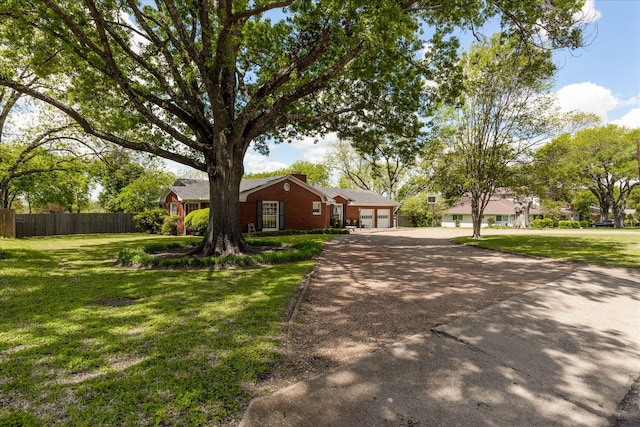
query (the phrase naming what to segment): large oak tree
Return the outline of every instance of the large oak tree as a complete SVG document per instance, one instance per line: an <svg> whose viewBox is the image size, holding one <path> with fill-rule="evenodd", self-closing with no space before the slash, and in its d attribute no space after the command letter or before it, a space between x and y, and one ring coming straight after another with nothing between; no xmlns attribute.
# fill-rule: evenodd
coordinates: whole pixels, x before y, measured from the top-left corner
<svg viewBox="0 0 640 427"><path fill-rule="evenodd" d="M29 62L31 69L39 75L57 75L57 85L38 89L22 86L12 71L10 55L0 65L0 83L56 106L75 119L86 132L126 148L145 151L206 172L210 181L211 207L210 225L202 247L203 254L231 254L248 249L240 232L238 198L244 155L252 143L263 149L270 143L324 131L351 122L335 120L336 116L353 114L357 111L375 111L376 105L370 105L369 94L398 93L403 100L419 95L422 85L414 64L420 26L435 33L433 48L438 53L448 31L457 26L477 27L493 17L500 16L505 30L529 42L548 40L552 45L579 45L579 30L572 26L583 1L515 0L456 1L450 0L323 0L158 0L154 1L120 0L4 0L0 6L0 43ZM450 64L444 48L434 66Z"/></svg>

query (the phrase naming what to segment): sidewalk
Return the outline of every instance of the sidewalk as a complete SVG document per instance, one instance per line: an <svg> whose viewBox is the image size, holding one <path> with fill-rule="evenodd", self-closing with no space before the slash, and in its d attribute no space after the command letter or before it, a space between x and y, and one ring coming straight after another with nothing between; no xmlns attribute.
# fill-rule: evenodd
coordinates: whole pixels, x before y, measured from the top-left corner
<svg viewBox="0 0 640 427"><path fill-rule="evenodd" d="M640 270L585 266L563 278L385 348L359 360L253 401L239 426L471 426L584 426L640 426L640 408L630 392L634 380L640 377Z"/></svg>

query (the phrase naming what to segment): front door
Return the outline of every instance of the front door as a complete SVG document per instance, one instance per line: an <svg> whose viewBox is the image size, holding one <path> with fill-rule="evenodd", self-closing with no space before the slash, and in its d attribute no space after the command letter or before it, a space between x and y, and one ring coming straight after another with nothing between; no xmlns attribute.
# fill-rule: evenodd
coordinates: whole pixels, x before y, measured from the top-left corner
<svg viewBox="0 0 640 427"><path fill-rule="evenodd" d="M339 221L341 225L343 221L343 204L336 204L334 205L333 206L333 213L332 218L337 221Z"/></svg>

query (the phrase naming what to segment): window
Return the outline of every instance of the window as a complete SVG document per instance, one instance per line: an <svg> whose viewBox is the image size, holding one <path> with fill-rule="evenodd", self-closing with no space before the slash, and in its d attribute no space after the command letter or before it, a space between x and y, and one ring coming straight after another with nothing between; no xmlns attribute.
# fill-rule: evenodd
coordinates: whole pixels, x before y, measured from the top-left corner
<svg viewBox="0 0 640 427"><path fill-rule="evenodd" d="M177 207L177 203L175 202L171 202L170 205L170 215L177 215L178 210Z"/></svg>
<svg viewBox="0 0 640 427"><path fill-rule="evenodd" d="M312 211L314 216L315 215L321 215L321 202L313 202Z"/></svg>
<svg viewBox="0 0 640 427"><path fill-rule="evenodd" d="M186 215L187 215L191 212L200 209L200 204L198 203L188 203L186 206L185 216Z"/></svg>
<svg viewBox="0 0 640 427"><path fill-rule="evenodd" d="M262 230L278 230L278 202L274 202L262 201Z"/></svg>
<svg viewBox="0 0 640 427"><path fill-rule="evenodd" d="M461 214L454 214L452 215L453 217L453 221L463 221L463 217L465 217Z"/></svg>
<svg viewBox="0 0 640 427"><path fill-rule="evenodd" d="M509 218L508 215L496 215L496 222L508 222Z"/></svg>

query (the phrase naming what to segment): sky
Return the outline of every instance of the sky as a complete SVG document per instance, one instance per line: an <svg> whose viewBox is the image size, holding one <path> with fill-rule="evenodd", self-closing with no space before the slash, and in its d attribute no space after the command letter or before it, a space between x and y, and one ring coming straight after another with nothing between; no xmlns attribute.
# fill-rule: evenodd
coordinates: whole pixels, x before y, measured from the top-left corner
<svg viewBox="0 0 640 427"><path fill-rule="evenodd" d="M634 128L640 127L640 0L587 0L583 12L591 21L585 33L585 46L575 51L559 51L554 53L554 60L558 68L555 79L554 91L557 96L560 107L566 111L579 110L596 114L601 117L603 124L611 123ZM311 139L304 139L288 144L272 145L269 156L264 156L249 149L245 159L245 172L259 172L275 170L288 166L297 160L321 162L331 141L335 140L335 136L330 136L316 143Z"/></svg>

